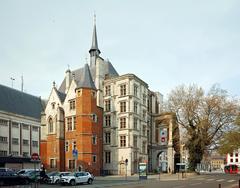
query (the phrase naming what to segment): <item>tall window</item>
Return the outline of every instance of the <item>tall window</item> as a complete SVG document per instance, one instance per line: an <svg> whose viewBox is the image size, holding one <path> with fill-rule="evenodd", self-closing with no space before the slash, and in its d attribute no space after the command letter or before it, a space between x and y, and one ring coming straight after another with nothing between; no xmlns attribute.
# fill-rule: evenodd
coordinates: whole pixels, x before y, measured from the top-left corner
<svg viewBox="0 0 240 188"><path fill-rule="evenodd" d="M50 168L56 168L56 163L55 159L50 159Z"/></svg>
<svg viewBox="0 0 240 188"><path fill-rule="evenodd" d="M68 152L69 150L69 142L67 140L65 143L65 151Z"/></svg>
<svg viewBox="0 0 240 188"><path fill-rule="evenodd" d="M146 105L146 96L147 95L143 94L143 104Z"/></svg>
<svg viewBox="0 0 240 188"><path fill-rule="evenodd" d="M95 163L97 162L97 156L96 155L92 155L92 162Z"/></svg>
<svg viewBox="0 0 240 188"><path fill-rule="evenodd" d="M137 135L134 135L133 138L133 147L135 147L136 149L138 140L137 138Z"/></svg>
<svg viewBox="0 0 240 188"><path fill-rule="evenodd" d="M106 100L105 103L105 111L107 111L107 112L111 110L111 105L110 100Z"/></svg>
<svg viewBox="0 0 240 188"><path fill-rule="evenodd" d="M111 116L110 115L106 115L105 118L105 126L110 127L111 125Z"/></svg>
<svg viewBox="0 0 240 188"><path fill-rule="evenodd" d="M75 100L70 100L69 102L70 106L70 110L74 110L75 108Z"/></svg>
<svg viewBox="0 0 240 188"><path fill-rule="evenodd" d="M73 130L76 130L76 116L74 116L73 119Z"/></svg>
<svg viewBox="0 0 240 188"><path fill-rule="evenodd" d="M110 85L106 85L108 86L105 86L105 94L106 96L110 96L111 94L111 89Z"/></svg>
<svg viewBox="0 0 240 188"><path fill-rule="evenodd" d="M143 110L143 115L142 113L143 117L143 120L146 120L146 110Z"/></svg>
<svg viewBox="0 0 240 188"><path fill-rule="evenodd" d="M106 144L110 144L111 142L111 133L110 132L106 132L105 135L105 142Z"/></svg>
<svg viewBox="0 0 240 188"><path fill-rule="evenodd" d="M67 130L70 131L72 130L72 117L68 117L67 120Z"/></svg>
<svg viewBox="0 0 240 188"><path fill-rule="evenodd" d="M126 117L121 117L120 120L120 128L122 129L126 128Z"/></svg>
<svg viewBox="0 0 240 188"><path fill-rule="evenodd" d="M138 119L135 117L134 118L134 123L133 121L134 127L134 129L137 130Z"/></svg>
<svg viewBox="0 0 240 188"><path fill-rule="evenodd" d="M146 152L146 143L147 142L143 141L142 146L142 153L145 154Z"/></svg>
<svg viewBox="0 0 240 188"><path fill-rule="evenodd" d="M120 102L120 112L126 112L126 102L124 101L122 102Z"/></svg>
<svg viewBox="0 0 240 188"><path fill-rule="evenodd" d="M134 102L134 113L137 113L137 111L138 107L137 109L138 105L137 102Z"/></svg>
<svg viewBox="0 0 240 188"><path fill-rule="evenodd" d="M97 137L98 136L94 135L92 137L92 144L95 145L97 144Z"/></svg>
<svg viewBox="0 0 240 188"><path fill-rule="evenodd" d="M69 160L69 164L68 167L69 165L69 169L75 169L75 160Z"/></svg>
<svg viewBox="0 0 240 188"><path fill-rule="evenodd" d="M49 118L48 124L49 128L49 133L53 133L53 122L52 118Z"/></svg>
<svg viewBox="0 0 240 188"><path fill-rule="evenodd" d="M10 153L14 156L18 156L19 154L19 152L17 151L13 151Z"/></svg>
<svg viewBox="0 0 240 188"><path fill-rule="evenodd" d="M75 140L73 143L73 147L71 148L76 149L76 145L77 147L76 142Z"/></svg>
<svg viewBox="0 0 240 188"><path fill-rule="evenodd" d="M105 154L105 163L111 163L111 152L110 151L106 151Z"/></svg>
<svg viewBox="0 0 240 188"><path fill-rule="evenodd" d="M143 136L146 136L146 126L143 126L142 133Z"/></svg>
<svg viewBox="0 0 240 188"><path fill-rule="evenodd" d="M120 147L126 147L126 136L120 136Z"/></svg>
<svg viewBox="0 0 240 188"><path fill-rule="evenodd" d="M124 84L120 86L120 94L121 96L125 96L126 94L126 85Z"/></svg>
<svg viewBox="0 0 240 188"><path fill-rule="evenodd" d="M136 96L137 98L138 94L138 86L136 85L134 85L134 96Z"/></svg>

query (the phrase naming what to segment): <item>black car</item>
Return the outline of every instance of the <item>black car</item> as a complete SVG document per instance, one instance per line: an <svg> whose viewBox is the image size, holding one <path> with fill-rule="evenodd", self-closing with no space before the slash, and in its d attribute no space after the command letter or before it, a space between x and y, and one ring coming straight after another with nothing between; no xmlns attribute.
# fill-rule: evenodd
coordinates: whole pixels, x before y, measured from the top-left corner
<svg viewBox="0 0 240 188"><path fill-rule="evenodd" d="M7 185L14 185L29 184L29 182L28 178L18 175L12 170L7 168L1 168L0 171L0 186Z"/></svg>

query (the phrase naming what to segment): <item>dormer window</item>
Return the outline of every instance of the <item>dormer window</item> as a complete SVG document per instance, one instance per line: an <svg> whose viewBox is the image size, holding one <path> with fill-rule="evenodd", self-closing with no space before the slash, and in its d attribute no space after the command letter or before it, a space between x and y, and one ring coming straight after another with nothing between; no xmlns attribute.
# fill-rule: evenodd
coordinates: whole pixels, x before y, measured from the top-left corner
<svg viewBox="0 0 240 188"><path fill-rule="evenodd" d="M51 103L52 107L52 109L55 109L55 102Z"/></svg>
<svg viewBox="0 0 240 188"><path fill-rule="evenodd" d="M75 100L71 100L69 101L70 105L70 110L74 110L75 108Z"/></svg>

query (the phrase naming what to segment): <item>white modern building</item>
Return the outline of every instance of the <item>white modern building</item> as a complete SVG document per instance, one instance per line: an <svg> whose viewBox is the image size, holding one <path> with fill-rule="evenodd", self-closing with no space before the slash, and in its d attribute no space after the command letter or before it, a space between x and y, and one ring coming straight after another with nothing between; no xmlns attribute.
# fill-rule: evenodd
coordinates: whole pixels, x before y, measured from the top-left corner
<svg viewBox="0 0 240 188"><path fill-rule="evenodd" d="M22 92L2 85L0 85L0 167L7 167L17 169L24 168L33 167L33 163L30 162L30 157L32 153L39 153L40 139L40 122L41 112L43 108L42 103L40 98Z"/></svg>

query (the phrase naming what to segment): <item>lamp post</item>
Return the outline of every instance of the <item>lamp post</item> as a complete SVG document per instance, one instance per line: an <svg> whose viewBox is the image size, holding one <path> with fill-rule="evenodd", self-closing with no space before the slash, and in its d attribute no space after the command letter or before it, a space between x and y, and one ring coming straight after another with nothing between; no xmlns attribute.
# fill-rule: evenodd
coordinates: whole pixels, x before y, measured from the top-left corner
<svg viewBox="0 0 240 188"><path fill-rule="evenodd" d="M13 87L13 81L15 81L15 78L11 77L10 78L12 82L12 89Z"/></svg>

